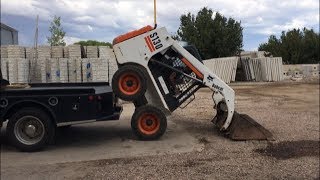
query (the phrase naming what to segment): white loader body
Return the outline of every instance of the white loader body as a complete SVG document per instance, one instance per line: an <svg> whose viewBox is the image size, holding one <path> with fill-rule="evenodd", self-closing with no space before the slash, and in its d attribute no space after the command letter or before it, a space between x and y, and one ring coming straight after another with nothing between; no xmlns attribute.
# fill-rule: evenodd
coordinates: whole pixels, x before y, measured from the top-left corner
<svg viewBox="0 0 320 180"><path fill-rule="evenodd" d="M123 40L123 41L114 43L113 49L118 63L120 67L126 64L136 64L144 67L149 76L151 83L148 84L148 88L146 96L148 103L152 104L157 101L158 96L161 102L156 104L157 106L161 105L165 109L171 112L174 108L170 109L168 103L164 97L170 92L162 76L155 77L150 68L150 62L154 60L156 55L162 55L172 59L174 59L165 54L170 50L177 53L180 59L186 67L193 71L192 76L185 75L194 81L202 84L202 86L209 87L213 92L213 99L217 109L219 103L224 112L227 112L227 116L222 125L220 130L226 130L230 125L233 117L235 105L234 106L235 96L235 91L231 88L216 75L213 73L203 64L175 41L171 37L165 27L157 29L154 29L130 38ZM173 70L176 67L172 67ZM178 69L177 72L181 72Z"/></svg>

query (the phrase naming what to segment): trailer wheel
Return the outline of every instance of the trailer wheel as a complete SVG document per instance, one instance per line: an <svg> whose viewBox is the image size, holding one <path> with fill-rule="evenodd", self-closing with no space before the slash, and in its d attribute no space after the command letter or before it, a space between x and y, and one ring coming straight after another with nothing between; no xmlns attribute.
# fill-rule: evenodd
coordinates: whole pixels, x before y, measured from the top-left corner
<svg viewBox="0 0 320 180"><path fill-rule="evenodd" d="M52 122L50 117L44 112L39 109L35 108L24 108L15 113L9 120L7 127L7 131L9 139L13 146L22 151L31 152L36 151L42 149L46 145L54 138L55 132L55 127Z"/></svg>
<svg viewBox="0 0 320 180"><path fill-rule="evenodd" d="M158 139L165 133L167 126L167 120L165 114L159 109L155 107L149 105L145 105L137 108L132 117L131 124L132 129L134 133L139 139L144 140L153 140Z"/></svg>
<svg viewBox="0 0 320 180"><path fill-rule="evenodd" d="M134 101L140 98L145 94L147 87L147 83L144 71L141 67L132 65L126 65L122 67L118 69L118 70L114 75L112 80L112 84L113 92L121 99L127 101Z"/></svg>

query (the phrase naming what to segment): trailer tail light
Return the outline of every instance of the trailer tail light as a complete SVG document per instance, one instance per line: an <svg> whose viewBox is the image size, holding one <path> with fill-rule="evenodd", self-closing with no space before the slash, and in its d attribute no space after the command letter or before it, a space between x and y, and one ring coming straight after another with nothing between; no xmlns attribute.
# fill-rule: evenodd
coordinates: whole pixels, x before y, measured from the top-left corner
<svg viewBox="0 0 320 180"><path fill-rule="evenodd" d="M102 100L104 98L102 96L98 96L97 98L98 100Z"/></svg>
<svg viewBox="0 0 320 180"><path fill-rule="evenodd" d="M90 95L89 97L88 95L88 100L91 101L95 100L94 99L94 96Z"/></svg>

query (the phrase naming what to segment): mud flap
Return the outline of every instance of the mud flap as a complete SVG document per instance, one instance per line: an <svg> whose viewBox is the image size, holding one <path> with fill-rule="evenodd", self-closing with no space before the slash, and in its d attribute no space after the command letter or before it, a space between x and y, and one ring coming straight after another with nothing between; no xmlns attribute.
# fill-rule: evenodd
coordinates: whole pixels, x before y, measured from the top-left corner
<svg viewBox="0 0 320 180"><path fill-rule="evenodd" d="M229 137L230 139L238 141L255 140L274 140L272 135L271 132L258 123L253 119L249 116L245 114L240 114L236 112L235 112L233 117L232 122L227 131L225 131L225 135ZM218 127L222 123L218 121L219 122L215 122Z"/></svg>

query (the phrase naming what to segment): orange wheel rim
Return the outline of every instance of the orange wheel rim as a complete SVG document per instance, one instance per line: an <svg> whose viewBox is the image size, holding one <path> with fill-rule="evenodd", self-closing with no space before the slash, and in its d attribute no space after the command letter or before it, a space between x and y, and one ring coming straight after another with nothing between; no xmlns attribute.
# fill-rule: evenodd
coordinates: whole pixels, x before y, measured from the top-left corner
<svg viewBox="0 0 320 180"><path fill-rule="evenodd" d="M139 78L136 74L132 73L126 73L121 76L119 80L119 84L118 85L121 92L126 95L133 95L137 93L140 89L141 84Z"/></svg>
<svg viewBox="0 0 320 180"><path fill-rule="evenodd" d="M160 122L157 116L153 114L148 113L145 113L139 118L138 123L138 127L140 131L144 134L149 135L155 134L160 128Z"/></svg>

